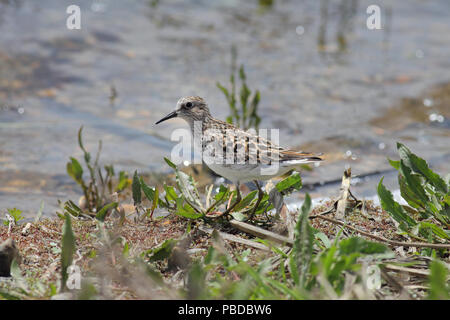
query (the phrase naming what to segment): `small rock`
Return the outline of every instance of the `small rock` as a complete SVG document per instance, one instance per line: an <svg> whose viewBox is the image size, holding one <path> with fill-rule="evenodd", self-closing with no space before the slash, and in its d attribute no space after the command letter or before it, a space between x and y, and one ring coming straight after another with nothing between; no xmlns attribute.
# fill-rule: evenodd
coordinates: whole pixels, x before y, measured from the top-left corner
<svg viewBox="0 0 450 320"><path fill-rule="evenodd" d="M10 275L10 269L12 261L14 258L19 264L20 262L20 257L19 252L15 244L13 239L10 238L6 240L1 244L0 245L0 276L5 277L9 277Z"/></svg>
<svg viewBox="0 0 450 320"><path fill-rule="evenodd" d="M29 229L30 229L31 225L31 223L27 223L24 228L23 228L21 232L23 234L21 235L25 235L27 234Z"/></svg>
<svg viewBox="0 0 450 320"><path fill-rule="evenodd" d="M86 198L84 195L80 197L78 203L79 208L83 210L87 209L87 203Z"/></svg>

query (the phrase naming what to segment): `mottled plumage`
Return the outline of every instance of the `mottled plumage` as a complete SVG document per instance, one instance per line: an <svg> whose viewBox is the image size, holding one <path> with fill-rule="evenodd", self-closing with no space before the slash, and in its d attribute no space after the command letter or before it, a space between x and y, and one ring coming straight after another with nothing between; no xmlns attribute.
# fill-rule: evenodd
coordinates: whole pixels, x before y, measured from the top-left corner
<svg viewBox="0 0 450 320"><path fill-rule="evenodd" d="M174 117L180 117L187 121L195 141L203 152L201 157L211 170L235 183L239 186L239 182L255 181L261 193L257 180L266 180L281 175L306 163L322 161L319 154L297 151L281 147L255 133L244 131L228 123L213 118L206 103L200 96L190 96L179 99L176 110L160 120L156 124Z"/></svg>

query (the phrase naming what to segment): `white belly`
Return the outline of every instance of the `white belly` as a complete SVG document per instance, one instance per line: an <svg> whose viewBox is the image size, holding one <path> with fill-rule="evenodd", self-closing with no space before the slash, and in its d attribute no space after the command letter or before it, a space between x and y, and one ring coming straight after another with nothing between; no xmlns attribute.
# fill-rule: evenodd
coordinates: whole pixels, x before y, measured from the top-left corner
<svg viewBox="0 0 450 320"><path fill-rule="evenodd" d="M292 168L286 167L280 167L274 166L270 167L266 166L261 168L260 166L255 165L243 164L241 165L237 164L229 165L217 164L213 163L209 164L207 163L208 167L217 174L233 182L233 183L240 182L246 182L256 180L267 180L272 178L284 174Z"/></svg>

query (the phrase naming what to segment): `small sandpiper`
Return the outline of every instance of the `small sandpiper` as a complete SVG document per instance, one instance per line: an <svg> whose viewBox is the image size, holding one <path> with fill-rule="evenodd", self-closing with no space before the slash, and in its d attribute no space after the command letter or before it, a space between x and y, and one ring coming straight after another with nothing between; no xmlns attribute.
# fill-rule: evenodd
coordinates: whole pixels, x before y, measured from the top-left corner
<svg viewBox="0 0 450 320"><path fill-rule="evenodd" d="M224 214L230 213L241 200L240 187L241 182L253 181L259 191L257 202L251 214L253 215L264 194L257 180L267 180L285 174L291 169L295 169L303 164L322 161L321 154L315 154L282 148L265 138L249 131L244 131L230 124L216 119L211 116L207 103L199 96L190 96L179 99L176 109L160 120L156 124L178 116L187 121L190 127L195 147L202 151L202 159L211 170L234 183L236 187L237 193L235 202L227 208Z"/></svg>

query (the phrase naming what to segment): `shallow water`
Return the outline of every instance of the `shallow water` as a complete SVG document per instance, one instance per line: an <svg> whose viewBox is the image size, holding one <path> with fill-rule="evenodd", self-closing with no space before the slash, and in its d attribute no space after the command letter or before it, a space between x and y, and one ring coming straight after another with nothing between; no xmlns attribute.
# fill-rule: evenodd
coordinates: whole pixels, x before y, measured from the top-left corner
<svg viewBox="0 0 450 320"><path fill-rule="evenodd" d="M433 1L377 1L382 10L382 30L368 30L366 26L366 9L373 1L273 1L273 6L261 6L258 1L164 1L79 1L82 12L82 30L68 30L65 26L69 1L1 0L0 5L0 208L17 207L30 214L38 210L41 200L46 202L44 214L54 214L58 199L76 199L81 193L64 171L69 156L82 157L75 138L78 128L84 124L85 146L93 152L100 138L103 142L102 163L112 163L119 169L146 171L169 171L162 158L169 155L173 143L169 140L172 130L186 124L176 119L155 127L154 122L173 109L177 100L183 95L199 95L206 98L214 115L223 120L228 114L227 103L215 83L228 84L231 45L238 47L238 63L244 64L250 88L261 90L260 114L262 118L261 128L280 128L280 144L325 153L328 160L321 166L303 174L304 183L317 185L311 192L318 198L337 194L341 175L346 165L351 165L353 174L365 176L352 189L357 196L373 196L381 175L386 175L387 186L395 188L395 176L390 169L385 157L395 157L395 141L402 141L416 153L430 161L441 175L449 172L450 88L437 89L440 84L450 83L450 30L449 26L450 4L447 0ZM111 100L112 87L117 91L117 98Z"/></svg>

